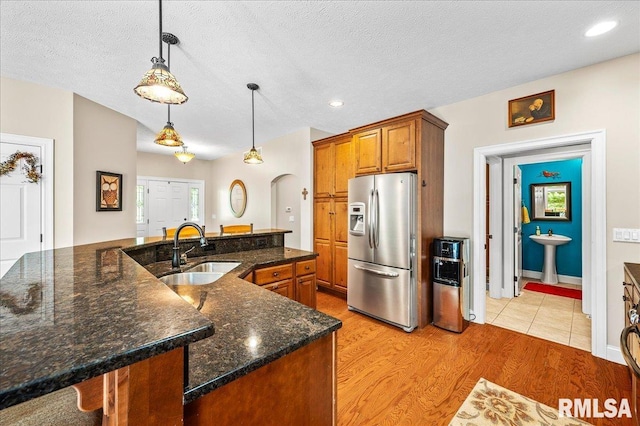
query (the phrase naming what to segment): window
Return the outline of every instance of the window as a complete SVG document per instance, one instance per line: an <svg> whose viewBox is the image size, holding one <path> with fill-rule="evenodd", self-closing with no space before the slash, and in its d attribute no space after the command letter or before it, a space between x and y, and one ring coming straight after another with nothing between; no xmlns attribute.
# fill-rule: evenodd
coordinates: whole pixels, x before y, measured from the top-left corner
<svg viewBox="0 0 640 426"><path fill-rule="evenodd" d="M189 195L190 217L190 221L195 222L200 222L200 187L190 187Z"/></svg>
<svg viewBox="0 0 640 426"><path fill-rule="evenodd" d="M144 212L145 190L145 185L136 185L136 224L142 224L146 221Z"/></svg>

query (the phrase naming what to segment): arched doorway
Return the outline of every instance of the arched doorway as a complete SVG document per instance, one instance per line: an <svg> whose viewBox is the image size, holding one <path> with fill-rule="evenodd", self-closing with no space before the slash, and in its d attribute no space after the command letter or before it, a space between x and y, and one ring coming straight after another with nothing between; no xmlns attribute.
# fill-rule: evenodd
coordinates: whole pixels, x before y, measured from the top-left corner
<svg viewBox="0 0 640 426"><path fill-rule="evenodd" d="M296 175L288 174L278 176L271 181L271 198L272 202L271 223L272 227L280 229L287 229L293 231L285 235L285 247L300 248L300 228L301 216L300 193L300 180Z"/></svg>

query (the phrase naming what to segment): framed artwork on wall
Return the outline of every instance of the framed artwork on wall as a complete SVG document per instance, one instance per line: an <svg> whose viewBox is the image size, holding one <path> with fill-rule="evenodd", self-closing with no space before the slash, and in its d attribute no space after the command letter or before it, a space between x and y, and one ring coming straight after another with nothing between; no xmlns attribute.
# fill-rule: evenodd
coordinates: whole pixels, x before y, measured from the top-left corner
<svg viewBox="0 0 640 426"><path fill-rule="evenodd" d="M555 119L555 90L551 90L546 92L540 93L519 98L508 101L508 107L509 127L515 127L547 121L551 121Z"/></svg>
<svg viewBox="0 0 640 426"><path fill-rule="evenodd" d="M122 174L100 171L96 171L96 211L122 211Z"/></svg>

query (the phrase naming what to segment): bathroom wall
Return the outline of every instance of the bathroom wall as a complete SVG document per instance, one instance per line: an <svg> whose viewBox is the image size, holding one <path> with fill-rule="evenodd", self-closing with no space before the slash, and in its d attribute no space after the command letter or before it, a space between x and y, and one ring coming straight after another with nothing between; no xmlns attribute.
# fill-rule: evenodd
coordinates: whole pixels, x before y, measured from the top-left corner
<svg viewBox="0 0 640 426"><path fill-rule="evenodd" d="M520 165L522 172L522 199L530 214L531 223L522 225L523 245L523 270L542 272L544 247L530 239L529 235L535 234L536 226L540 226L541 233L547 233L550 228L554 234L560 234L573 238L570 243L556 247L556 266L558 275L582 278L582 181L581 177L582 169L582 158L568 160ZM532 203L530 189L530 185L540 183L551 184L560 182L571 182L571 221L533 220ZM559 173L553 177L545 177L542 171Z"/></svg>

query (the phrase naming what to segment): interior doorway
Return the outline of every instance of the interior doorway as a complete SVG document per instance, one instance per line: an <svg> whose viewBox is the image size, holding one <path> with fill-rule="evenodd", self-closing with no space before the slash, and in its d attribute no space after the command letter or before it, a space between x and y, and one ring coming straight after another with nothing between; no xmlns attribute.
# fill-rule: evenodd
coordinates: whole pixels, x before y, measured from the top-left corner
<svg viewBox="0 0 640 426"><path fill-rule="evenodd" d="M6 161L9 156L18 152L34 155L37 160L36 169L42 177L36 182L29 182L24 172L25 159L19 159L13 171L0 177L0 276L4 275L16 261L25 253L44 250L53 248L53 197L54 191L53 140L48 139L1 133L0 138L0 161Z"/></svg>
<svg viewBox="0 0 640 426"><path fill-rule="evenodd" d="M296 175L288 174L277 176L271 183L272 210L271 214L272 222L271 224L274 228L291 230L293 232L285 234L285 246L293 248L301 248L300 227L301 215L300 190L300 180Z"/></svg>
<svg viewBox="0 0 640 426"><path fill-rule="evenodd" d="M491 172L496 159L505 159L538 153L542 150L554 149L559 153L575 151L575 145L584 145L592 160L584 169L584 177L590 184L590 189L583 199L584 211L590 210L591 219L583 222L583 265L589 265L584 268L583 279L592 284L587 295L592 314L591 351L593 355L607 359L607 348L606 263L606 198L605 194L606 172L606 140L604 131L593 132L482 147L474 149L474 214L473 271L475 277L483 277L486 273L486 262L483 244L485 239L486 205L486 164L490 164ZM513 258L515 249L512 238L502 238L495 245L495 227L492 231L494 243L491 249L490 281L501 274L494 269L494 259L498 248L502 250L499 271L508 270L514 264L504 260ZM484 323L486 316L485 284L483 279L481 285L474 279L474 312L477 322ZM504 235L509 235L508 231L513 230L514 215L501 215L504 219L501 227ZM514 177L509 172L509 167L500 167L496 170L505 170L505 176L500 176L503 183ZM514 286L502 286L505 292L513 291ZM506 199L505 204L513 203L511 199ZM493 209L490 220L494 220ZM509 276L504 274L500 281ZM496 200L492 193L491 200Z"/></svg>

